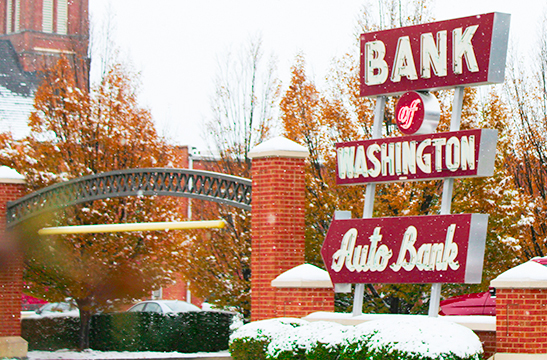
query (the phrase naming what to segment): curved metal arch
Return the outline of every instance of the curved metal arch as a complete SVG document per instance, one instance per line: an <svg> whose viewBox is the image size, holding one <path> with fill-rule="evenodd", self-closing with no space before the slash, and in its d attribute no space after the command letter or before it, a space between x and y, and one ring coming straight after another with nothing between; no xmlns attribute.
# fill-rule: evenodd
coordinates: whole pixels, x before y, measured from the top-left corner
<svg viewBox="0 0 547 360"><path fill-rule="evenodd" d="M18 200L7 203L7 226L11 227L23 221L42 213L85 202L114 197L139 196L164 196L187 197L227 204L233 206L247 210L251 210L251 194L252 182L248 179L214 172L185 169L153 168L143 168L107 172L88 176L53 185L27 195Z"/></svg>

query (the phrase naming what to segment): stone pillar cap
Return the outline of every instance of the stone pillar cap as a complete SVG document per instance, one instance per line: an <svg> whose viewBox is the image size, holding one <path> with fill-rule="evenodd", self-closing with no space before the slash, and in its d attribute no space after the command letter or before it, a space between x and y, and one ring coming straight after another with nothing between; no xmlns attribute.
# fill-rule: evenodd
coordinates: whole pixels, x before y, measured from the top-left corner
<svg viewBox="0 0 547 360"><path fill-rule="evenodd" d="M25 178L15 170L9 167L5 166L0 166L0 183L26 184Z"/></svg>
<svg viewBox="0 0 547 360"><path fill-rule="evenodd" d="M309 264L302 264L287 271L281 274L271 281L271 286L278 288L334 288L328 272L316 266Z"/></svg>
<svg viewBox="0 0 547 360"><path fill-rule="evenodd" d="M271 157L300 158L304 159L308 157L309 153L308 149L293 141L280 136L265 141L251 149L248 156L252 159Z"/></svg>
<svg viewBox="0 0 547 360"><path fill-rule="evenodd" d="M504 272L491 281L491 286L495 288L547 288L547 266L540 263L535 259L533 259Z"/></svg>

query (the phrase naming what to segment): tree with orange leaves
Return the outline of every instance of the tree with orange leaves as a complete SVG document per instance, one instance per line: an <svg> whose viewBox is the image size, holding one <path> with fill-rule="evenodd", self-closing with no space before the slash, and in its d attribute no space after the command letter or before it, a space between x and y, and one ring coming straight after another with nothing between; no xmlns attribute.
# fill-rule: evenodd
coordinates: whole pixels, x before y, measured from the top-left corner
<svg viewBox="0 0 547 360"><path fill-rule="evenodd" d="M351 210L353 217L362 217L365 187L359 186L337 186L335 180L336 156L334 143L365 139L370 138L373 119L374 99L359 98L359 60L349 54L335 61L327 83L328 92L321 93L306 76L303 56L298 56L292 70L291 83L281 102L282 119L285 136L307 147L310 152L310 161L306 173L307 198L308 206L306 213L306 260L323 267L319 251L335 210ZM501 272L513 266L518 258L518 248L513 240L518 233L517 227L510 225L518 222L522 200L515 190L511 174L507 172L507 155L511 146L508 130L508 109L493 88L487 101L480 101L477 90L469 87L465 92L461 129L486 127L498 129L500 135L499 150L496 162L496 171L493 177L480 179L464 179L456 181L452 207L452 212L481 213L491 214L485 259L483 283L476 285L452 285L443 287L445 297L463 291L486 290L491 279ZM442 181L419 181L377 185L374 208L374 216L436 215L440 209ZM367 284L365 310L374 312L413 313L426 311L429 285L387 284ZM427 20L423 12L404 16L393 0L389 26L404 26ZM441 104L442 114L438 131L448 131L451 112L452 91L435 92ZM383 136L400 136L392 118L397 98L389 97L387 103L383 123ZM372 23L369 12L362 19L360 33L386 27ZM338 310L348 309L350 302L346 296L337 296ZM415 8L423 10L423 5Z"/></svg>
<svg viewBox="0 0 547 360"><path fill-rule="evenodd" d="M120 303L127 303L143 297L154 289L172 282L171 278L181 262L180 244L182 240L180 232L144 232L66 235L39 237L35 233L39 227L49 226L180 220L175 199L142 198L112 198L69 207L62 211L26 222L20 229L24 240L26 293L51 301L62 301L67 298L73 299L78 305L81 321L80 348L88 348L89 321L92 314ZM173 159L171 149L157 134L149 112L138 106L133 78L121 65L112 66L92 92L76 86L70 63L63 57L56 66L43 75L42 84L36 91L35 108L30 117L31 135L17 142L8 135L3 133L1 162L24 174L29 192L63 181L113 170L144 167L167 167Z"/></svg>

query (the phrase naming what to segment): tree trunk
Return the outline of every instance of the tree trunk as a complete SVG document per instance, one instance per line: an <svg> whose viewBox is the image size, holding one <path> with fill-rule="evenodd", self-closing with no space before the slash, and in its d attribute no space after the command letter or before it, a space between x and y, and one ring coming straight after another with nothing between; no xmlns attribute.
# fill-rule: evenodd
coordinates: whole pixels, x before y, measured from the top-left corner
<svg viewBox="0 0 547 360"><path fill-rule="evenodd" d="M89 301L83 300L77 300L80 316L80 321L79 340L78 349L81 351L89 348L89 341L90 327L92 312L89 306Z"/></svg>

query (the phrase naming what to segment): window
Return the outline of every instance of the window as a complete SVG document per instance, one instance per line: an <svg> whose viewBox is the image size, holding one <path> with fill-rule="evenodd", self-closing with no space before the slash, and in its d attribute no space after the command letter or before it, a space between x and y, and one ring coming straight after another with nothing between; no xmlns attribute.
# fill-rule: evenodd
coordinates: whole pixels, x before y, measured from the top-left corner
<svg viewBox="0 0 547 360"><path fill-rule="evenodd" d="M66 35L68 30L68 0L57 0L57 33L62 35Z"/></svg>
<svg viewBox="0 0 547 360"><path fill-rule="evenodd" d="M53 0L43 0L42 15L42 31L48 33L53 33Z"/></svg>
<svg viewBox="0 0 547 360"><path fill-rule="evenodd" d="M20 27L20 0L6 0L6 33L10 33L19 31Z"/></svg>
<svg viewBox="0 0 547 360"><path fill-rule="evenodd" d="M48 33L53 33L55 32L62 35L66 35L68 32L68 0L43 0L42 15L42 31Z"/></svg>
<svg viewBox="0 0 547 360"><path fill-rule="evenodd" d="M138 312L143 311L144 308L146 304L145 303L141 303L134 306L127 311L132 312Z"/></svg>
<svg viewBox="0 0 547 360"><path fill-rule="evenodd" d="M160 305L159 305L155 303L147 303L145 308L144 311L147 312L161 313L162 311Z"/></svg>

